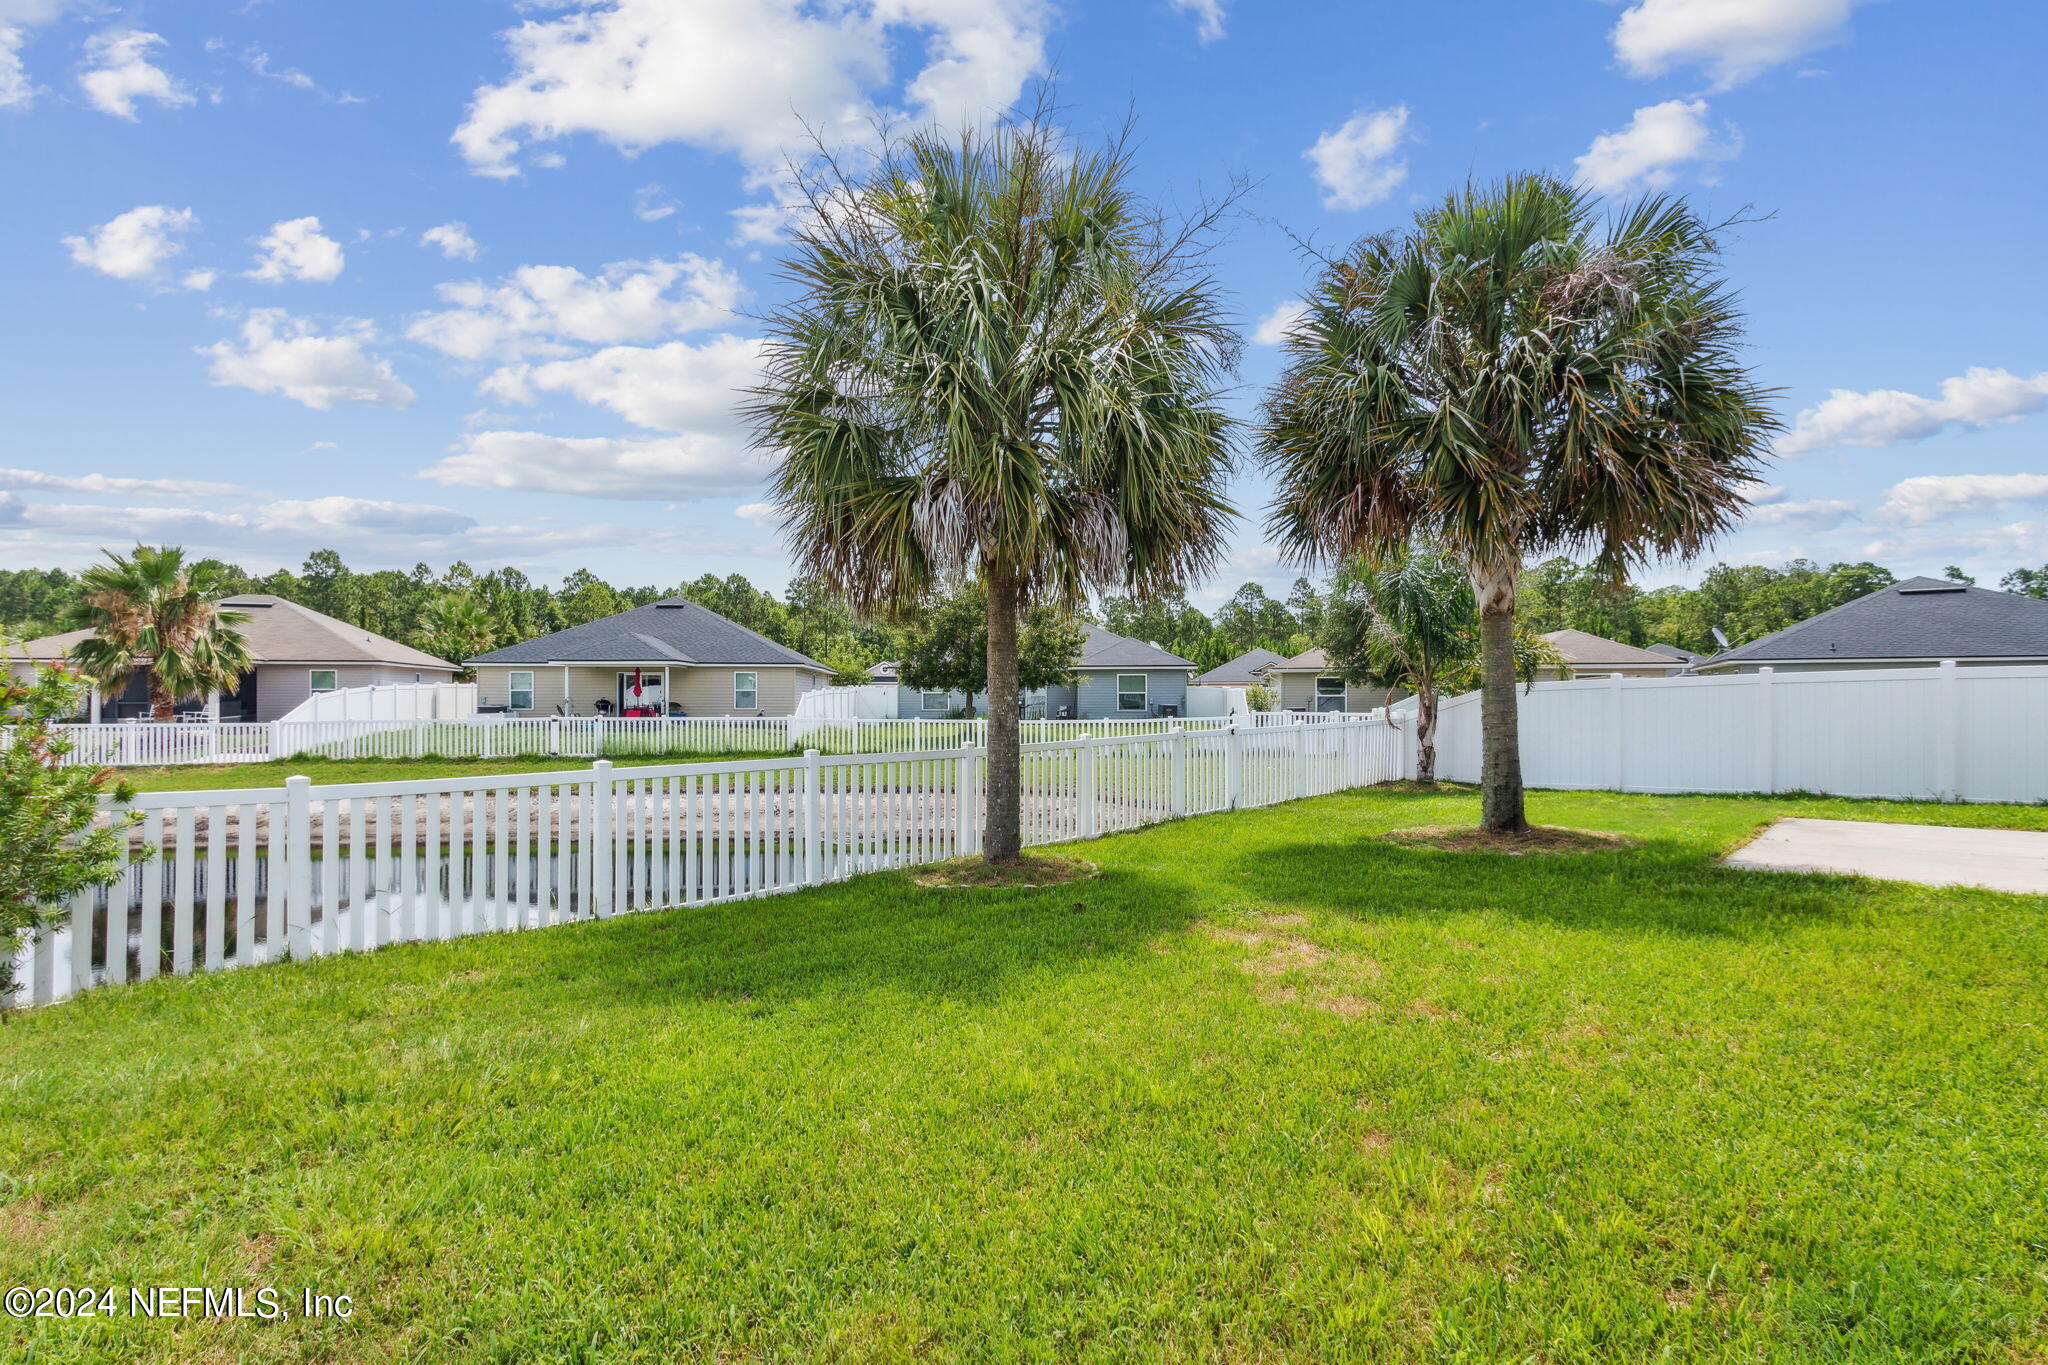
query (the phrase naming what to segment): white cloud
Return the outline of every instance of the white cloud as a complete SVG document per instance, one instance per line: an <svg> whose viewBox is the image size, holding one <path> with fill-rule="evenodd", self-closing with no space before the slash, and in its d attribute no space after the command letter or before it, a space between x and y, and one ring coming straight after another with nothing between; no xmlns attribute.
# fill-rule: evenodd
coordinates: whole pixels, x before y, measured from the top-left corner
<svg viewBox="0 0 2048 1365"><path fill-rule="evenodd" d="M1224 36L1225 5L1222 0L1172 0L1174 7L1193 15L1197 21L1197 36L1203 44L1215 41Z"/></svg>
<svg viewBox="0 0 2048 1365"><path fill-rule="evenodd" d="M181 285L188 290L202 292L210 290L218 277L218 273L211 269L197 269L187 272L181 279Z"/></svg>
<svg viewBox="0 0 2048 1365"><path fill-rule="evenodd" d="M561 393L610 410L642 428L691 433L739 442L743 433L739 410L747 389L759 382L760 346L758 340L721 335L696 345L677 341L654 347L609 347L582 357L531 365L508 366L490 375L482 391L505 402L532 403L541 393Z"/></svg>
<svg viewBox="0 0 2048 1365"><path fill-rule="evenodd" d="M421 245L437 247L447 259L476 260L478 252L478 245L470 234L465 224L459 221L453 221L427 229L420 238Z"/></svg>
<svg viewBox="0 0 2048 1365"><path fill-rule="evenodd" d="M783 510L776 504L763 502L742 504L734 509L735 515L741 519L762 527L773 527L779 524Z"/></svg>
<svg viewBox="0 0 2048 1365"><path fill-rule="evenodd" d="M1854 502L1837 500L1773 501L1754 503L1742 522L1746 527L1779 527L1813 531L1824 531L1834 528L1855 514L1857 508Z"/></svg>
<svg viewBox="0 0 2048 1365"><path fill-rule="evenodd" d="M1927 525L1953 516L1980 511L2007 503L2031 503L2048 501L2048 474L2025 473L2000 475L1956 475L1910 477L1892 486L1878 512L1879 518L1907 526Z"/></svg>
<svg viewBox="0 0 2048 1365"><path fill-rule="evenodd" d="M0 25L0 109L26 107L34 101L34 87L21 60L20 51L26 40L26 34L19 28L9 25Z"/></svg>
<svg viewBox="0 0 2048 1365"><path fill-rule="evenodd" d="M2048 370L2024 378L2003 369L1972 367L1962 375L1943 380L1939 397L1932 398L1896 390L1855 391L1836 389L1821 403L1800 413L1791 432L1777 443L1776 454L1794 456L1833 446L1881 447L1928 437L1951 427L1984 428L2048 408Z"/></svg>
<svg viewBox="0 0 2048 1365"><path fill-rule="evenodd" d="M1708 73L1718 89L1727 89L1782 63L1837 40L1857 0L1639 0L1621 15L1612 36L1616 54L1627 71L1638 77L1659 76L1677 67L1699 67Z"/></svg>
<svg viewBox="0 0 2048 1365"><path fill-rule="evenodd" d="M1381 110L1360 110L1336 130L1323 134L1303 155L1311 164L1316 181L1324 189L1323 204L1330 209L1360 210L1387 198L1407 179L1407 161L1394 157L1401 145L1412 140L1408 132L1409 108L1404 104Z"/></svg>
<svg viewBox="0 0 2048 1365"><path fill-rule="evenodd" d="M258 242L259 252L248 278L268 283L301 282L331 282L341 274L345 264L344 252L338 242L324 235L320 218L313 216L277 222L268 234Z"/></svg>
<svg viewBox="0 0 2048 1365"><path fill-rule="evenodd" d="M492 287L476 280L442 285L436 293L456 307L419 318L408 331L408 337L465 361L568 354L572 344L609 345L645 340L729 322L743 292L736 274L718 262L686 254L674 260L612 263L594 278L567 266L525 266Z"/></svg>
<svg viewBox="0 0 2048 1365"><path fill-rule="evenodd" d="M1681 167L1694 163L1706 165L1731 158L1739 152L1740 140L1731 131L1724 140L1717 140L1707 121L1708 105L1704 100L1672 100L1636 110L1627 129L1597 135L1587 153L1576 159L1579 180L1593 191L1618 194L1640 186L1656 188L1673 184Z"/></svg>
<svg viewBox="0 0 2048 1365"><path fill-rule="evenodd" d="M210 372L214 385L280 394L322 412L344 403L404 408L416 402L415 392L398 378L387 361L366 351L365 347L375 336L369 323L345 319L333 335L321 335L308 320L293 318L280 309L254 310L243 323L240 343L225 340L200 351L214 360Z"/></svg>
<svg viewBox="0 0 2048 1365"><path fill-rule="evenodd" d="M421 477L450 485L531 491L626 500L685 500L735 495L758 486L765 466L756 455L731 442L691 435L638 439L601 437L567 438L532 432L495 430L476 433L452 454L422 472Z"/></svg>
<svg viewBox="0 0 2048 1365"><path fill-rule="evenodd" d="M1299 300L1289 300L1278 305L1257 323L1252 336L1253 343L1261 346L1276 347L1284 343L1289 332L1307 313L1307 306Z"/></svg>
<svg viewBox="0 0 2048 1365"><path fill-rule="evenodd" d="M676 214L678 206L667 195L662 185L658 183L651 183L636 189L634 197L634 213L636 218L646 222L656 222Z"/></svg>
<svg viewBox="0 0 2048 1365"><path fill-rule="evenodd" d="M1994 575L2018 561L2033 562L2048 560L2048 521L2023 521L1988 528L1935 535L1922 533L1873 541L1862 549L1864 556L1883 562L1905 560L1912 564L1933 565L1962 556L1963 566Z"/></svg>
<svg viewBox="0 0 2048 1365"><path fill-rule="evenodd" d="M248 489L243 485L178 479L150 479L112 476L95 473L75 476L58 475L23 469L0 469L0 489L58 490L100 493L130 493L177 497L211 497L247 494Z"/></svg>
<svg viewBox="0 0 2048 1365"><path fill-rule="evenodd" d="M752 174L773 174L787 148L804 145L806 125L834 143L860 143L870 138L873 118L890 112L876 103L874 92L889 85L903 39L923 37L923 62L904 89L912 117L950 125L1009 106L1032 75L1042 69L1050 8L1043 0L856 0L816 7L780 0L725 0L717 4L679 5L670 0L570 0L562 18L525 22L505 35L512 68L507 80L480 88L453 140L474 169L493 176L517 174L521 153L534 144L588 133L629 152L668 142L684 142L737 156Z"/></svg>
<svg viewBox="0 0 2048 1365"><path fill-rule="evenodd" d="M175 209L162 205L138 206L90 230L86 235L63 238L74 262L118 279L136 281L154 279L164 264L183 249L175 236L195 230L199 220L190 209Z"/></svg>
<svg viewBox="0 0 2048 1365"><path fill-rule="evenodd" d="M89 37L84 45L88 67L78 75L78 84L94 106L106 114L135 121L137 100L149 99L171 108L193 104L195 98L167 73L151 62L152 49L165 44L161 35L143 31L110 29Z"/></svg>

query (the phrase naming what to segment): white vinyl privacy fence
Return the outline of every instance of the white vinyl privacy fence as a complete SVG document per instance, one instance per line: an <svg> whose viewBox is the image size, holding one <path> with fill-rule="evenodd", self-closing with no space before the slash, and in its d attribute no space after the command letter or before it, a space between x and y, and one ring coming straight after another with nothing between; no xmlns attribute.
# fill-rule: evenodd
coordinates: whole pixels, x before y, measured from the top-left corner
<svg viewBox="0 0 2048 1365"><path fill-rule="evenodd" d="M2048 801L2048 666L1961 666L1951 663L1938 667L1816 672L1781 672L1660 679L1601 678L1539 683L1518 695L1524 782L1535 787L1669 793L1812 792L1854 797L2011 802ZM1439 776L1474 783L1480 777L1480 698L1470 693L1443 704L1439 727Z"/></svg>
<svg viewBox="0 0 2048 1365"><path fill-rule="evenodd" d="M12 1004L51 1003L96 985L382 946L782 893L871 871L926 863L976 852L985 795L986 751L969 746L903 752L619 768L603 760L589 768L459 779L316 786L297 776L282 788L142 794L123 873L110 886L78 896L60 921L21 950ZM1400 776L1408 759L1401 732L1377 719L1337 724L1173 731L1030 744L1022 761L1025 842L1037 845L1122 831L1174 817L1277 803Z"/></svg>

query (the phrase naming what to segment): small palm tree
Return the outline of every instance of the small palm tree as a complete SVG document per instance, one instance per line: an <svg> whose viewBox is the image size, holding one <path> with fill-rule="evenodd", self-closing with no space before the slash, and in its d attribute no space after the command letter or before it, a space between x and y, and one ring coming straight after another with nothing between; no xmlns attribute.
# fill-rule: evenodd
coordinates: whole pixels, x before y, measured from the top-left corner
<svg viewBox="0 0 2048 1365"><path fill-rule="evenodd" d="M1349 683L1409 691L1416 697L1417 782L1435 782L1435 738L1440 700L1450 675L1469 668L1478 653L1478 614L1469 577L1460 563L1440 546L1423 542L1403 545L1391 553L1348 560L1334 580L1325 605L1321 634L1328 657Z"/></svg>
<svg viewBox="0 0 2048 1365"><path fill-rule="evenodd" d="M486 604L470 592L449 592L432 599L422 612L420 626L427 650L438 657L459 664L468 657L488 651L497 642L498 632L492 614Z"/></svg>
<svg viewBox="0 0 2048 1365"><path fill-rule="evenodd" d="M1481 618L1484 826L1502 832L1525 829L1515 698L1514 613L1520 564L1544 553L1586 551L1612 577L1656 558L1693 556L1736 521L1774 422L1740 357L1741 313L1717 274L1718 234L1682 201L1656 196L1623 210L1603 228L1589 195L1548 175L1524 175L1487 189L1470 188L1419 214L1410 231L1365 239L1323 271L1287 344L1288 366L1266 404L1261 443L1279 483L1269 526L1286 551L1306 562L1397 545L1419 530L1445 542L1467 570Z"/></svg>
<svg viewBox="0 0 2048 1365"><path fill-rule="evenodd" d="M90 567L80 575L81 604L72 612L72 627L90 629L94 635L75 644L70 653L82 673L104 692L117 692L137 669L145 669L152 720L170 721L177 701L233 689L253 665L239 626L250 619L245 613L221 610L216 601L231 589L211 562L187 563L181 548L137 546L128 557L107 551L107 562Z"/></svg>
<svg viewBox="0 0 2048 1365"><path fill-rule="evenodd" d="M802 572L816 577L866 613L899 616L931 593L977 582L987 593L988 788L983 853L991 863L1013 862L1020 852L1019 618L1029 603L1078 610L1090 591L1155 596L1212 566L1233 513L1224 498L1229 423L1217 395L1238 346L1200 261L1214 213L1175 227L1137 197L1125 147L1083 151L1037 120L953 139L928 132L891 145L858 177L833 169L814 183L782 272L796 296L768 325L765 381L751 410L760 443L780 457L773 490Z"/></svg>

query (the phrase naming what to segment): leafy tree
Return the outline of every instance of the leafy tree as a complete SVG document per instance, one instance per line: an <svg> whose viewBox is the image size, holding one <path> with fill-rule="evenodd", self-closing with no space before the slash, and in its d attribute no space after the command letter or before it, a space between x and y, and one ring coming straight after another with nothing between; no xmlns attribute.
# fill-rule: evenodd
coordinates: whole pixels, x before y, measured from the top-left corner
<svg viewBox="0 0 2048 1365"><path fill-rule="evenodd" d="M966 693L968 714L973 714L975 697L989 691L988 656L989 613L986 590L976 584L940 600L906 639L898 667L901 684L919 690ZM1071 683L1085 638L1085 630L1074 615L1044 603L1026 608L1019 629L1017 664L1019 689L1035 689Z"/></svg>
<svg viewBox="0 0 2048 1365"><path fill-rule="evenodd" d="M1229 651L1228 657L1234 657L1255 648L1267 648L1290 654L1284 647L1301 629L1300 624L1282 603L1275 601L1256 583L1246 583L1236 591L1215 616L1215 630L1223 638Z"/></svg>
<svg viewBox="0 0 2048 1365"><path fill-rule="evenodd" d="M73 627L94 631L71 650L81 672L106 692L118 692L137 669L145 670L152 719L171 721L177 700L233 689L253 664L238 626L250 619L245 613L220 609L215 603L226 594L217 574L202 564L186 564L182 549L138 545L129 557L107 552L107 562L87 569L80 579L83 600L73 613Z"/></svg>
<svg viewBox="0 0 2048 1365"><path fill-rule="evenodd" d="M1227 520L1228 423L1218 389L1239 347L1202 263L1215 215L1171 225L1137 196L1127 147L1083 150L1036 120L950 138L926 131L885 146L864 173L829 168L806 182L808 203L781 271L794 296L768 323L763 384L752 412L760 442L781 457L772 492L801 568L873 615L904 611L943 584L976 581L987 593L988 786L983 854L997 865L1020 856L1020 623L1031 603L1077 612L1091 591L1149 597L1197 578L1216 561Z"/></svg>
<svg viewBox="0 0 2048 1365"><path fill-rule="evenodd" d="M76 713L85 687L78 677L62 667L39 665L28 682L0 674L0 715L6 722L0 733L0 997L10 992L13 963L24 934L36 931L77 892L112 881L121 869L128 825L141 818L139 812L100 823L95 821L102 798L127 801L133 789L114 781L110 769L59 766L71 747L57 726Z"/></svg>
<svg viewBox="0 0 2048 1365"><path fill-rule="evenodd" d="M1300 632L1313 636L1319 635L1322 629L1325 604L1323 596L1318 593L1312 581L1307 576L1296 578L1286 601L1286 608Z"/></svg>
<svg viewBox="0 0 2048 1365"><path fill-rule="evenodd" d="M627 603L618 591L586 569L578 569L566 576L555 598L563 627L578 625L601 619L627 609Z"/></svg>
<svg viewBox="0 0 2048 1365"><path fill-rule="evenodd" d="M1520 565L1542 555L1588 549L1595 569L1612 580L1656 558L1693 556L1736 521L1774 421L1740 357L1741 316L1717 272L1717 232L1681 201L1656 196L1621 211L1603 228L1590 195L1549 175L1522 175L1490 188L1469 187L1417 216L1411 231L1368 238L1323 270L1286 345L1287 369L1267 402L1262 441L1279 483L1270 528L1286 552L1305 561L1385 548L1420 530L1445 542L1467 567L1481 617L1484 827L1500 833L1526 828L1516 713L1514 625Z"/></svg>
<svg viewBox="0 0 2048 1365"><path fill-rule="evenodd" d="M1976 579L1957 565L1944 566L1943 573L1944 579L1973 587L1976 583Z"/></svg>
<svg viewBox="0 0 2048 1365"><path fill-rule="evenodd" d="M2048 598L2048 563L2037 569L2018 568L2009 572L2000 579L2000 586L2003 591L2040 598Z"/></svg>
<svg viewBox="0 0 2048 1365"><path fill-rule="evenodd" d="M1323 617L1322 643L1332 664L1350 684L1410 692L1416 697L1417 782L1435 782L1435 738L1440 700L1448 674L1469 669L1479 654L1479 617L1470 578L1461 562L1442 546L1417 540L1378 555L1355 558L1342 567L1334 580Z"/></svg>

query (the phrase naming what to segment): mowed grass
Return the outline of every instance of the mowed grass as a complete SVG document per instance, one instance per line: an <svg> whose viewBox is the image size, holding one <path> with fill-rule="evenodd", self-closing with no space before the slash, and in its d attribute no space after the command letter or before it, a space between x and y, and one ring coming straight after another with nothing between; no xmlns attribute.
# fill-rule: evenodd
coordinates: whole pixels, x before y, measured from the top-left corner
<svg viewBox="0 0 2048 1365"><path fill-rule="evenodd" d="M768 900L108 989L0 1024L0 1285L246 1285L353 1295L349 1320L0 1322L0 1354L11 1360L1144 1361L2040 1361L2048 1345L2048 907L2042 898L1721 869L1715 859L1780 813L2048 828L2048 809L1539 793L1535 819L1636 836L1639 847L1525 858L1387 846L1376 832L1475 819L1471 796L1362 792L1175 824L1089 844L1099 880L1027 892L920 891L899 873Z"/></svg>

